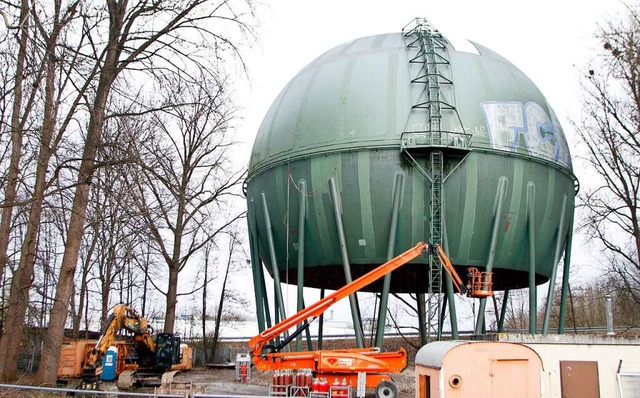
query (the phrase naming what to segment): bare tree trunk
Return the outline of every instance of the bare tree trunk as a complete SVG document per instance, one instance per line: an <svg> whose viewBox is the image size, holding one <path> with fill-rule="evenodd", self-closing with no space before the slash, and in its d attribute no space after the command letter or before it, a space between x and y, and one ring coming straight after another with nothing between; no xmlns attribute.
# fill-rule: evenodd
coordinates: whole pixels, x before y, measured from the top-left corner
<svg viewBox="0 0 640 398"><path fill-rule="evenodd" d="M164 328L164 332L170 333L174 332L175 323L175 319L177 299L177 289L178 285L179 269L177 265L169 267L169 275L167 295L167 305Z"/></svg>
<svg viewBox="0 0 640 398"><path fill-rule="evenodd" d="M206 324L207 320L207 304L208 280L208 276L210 253L210 249L211 245L207 245L205 248L204 281L202 293L202 333L202 344L204 356L204 364L208 363L207 342Z"/></svg>
<svg viewBox="0 0 640 398"><path fill-rule="evenodd" d="M212 23L205 27L205 22L220 18L234 22L242 29L246 27L238 18L231 4L225 1L215 4L207 0L192 0L177 2L152 1L129 2L125 0L105 0L108 17L108 37L104 51L98 48L95 68L98 78L98 83L91 103L89 121L73 200L62 262L48 329L43 342L42 357L35 382L42 385L55 383L64 329L68 315L67 310L72 291L89 199L91 179L93 175L98 147L101 143L107 104L113 84L118 74L134 63L140 65L139 72L146 67L153 68L155 58L166 60L177 54L192 66L202 68L201 58L197 61L186 54L184 46L201 46L213 48L207 39L216 43L220 40L228 44L233 42L211 32ZM177 284L177 276L183 263L169 261L169 281ZM168 290L168 299L172 304L166 311L175 315L177 285ZM190 43L197 35L191 34L194 30L201 33L204 40L195 39L197 43ZM231 17L218 15L221 8L235 16ZM102 22L97 22L87 33L102 26ZM165 327L173 330L173 318ZM182 74L183 70L176 66L175 73ZM246 6L252 11L251 2L246 2ZM103 8L95 7L98 13ZM181 38L181 33L190 37ZM231 51L238 51L234 45ZM125 58L120 60L124 52ZM166 256L170 261L172 256Z"/></svg>
<svg viewBox="0 0 640 398"><path fill-rule="evenodd" d="M101 74L91 115L77 181L76 191L74 196L66 243L48 329L43 341L42 357L36 377L37 382L44 385L55 383L65 325L68 313L68 304L71 296L75 273L82 239L90 189L90 181L94 171L94 164L104 122L106 106L110 91L116 76L116 69L118 61L118 53L113 39L107 54ZM119 20L111 21L111 25L122 26L122 14Z"/></svg>
<svg viewBox="0 0 640 398"><path fill-rule="evenodd" d="M4 275L4 271L8 258L7 256L11 230L11 225L13 214L13 208L17 192L19 170L19 166L22 150L22 132L24 123L21 119L21 115L23 90L22 90L24 70L26 59L26 55L27 43L29 35L27 24L27 18L29 11L28 0L22 0L21 4L20 21L20 32L19 47L17 57L16 72L14 86L14 97L11 121L11 137L12 147L10 163L8 173L2 212L2 218L0 222L0 276ZM4 372L4 364L8 363L6 362L0 352L0 378Z"/></svg>
<svg viewBox="0 0 640 398"><path fill-rule="evenodd" d="M96 232L98 226L94 225L94 233L92 237L91 244L87 252L87 253L82 270L81 283L79 294L79 301L77 311L75 311L73 319L73 328L72 334L74 338L79 338L79 333L82 320L82 316L85 309L85 300L88 292L87 285L89 270L92 258L97 244L98 236Z"/></svg>
<svg viewBox="0 0 640 398"><path fill-rule="evenodd" d="M19 168L22 149L22 136L23 122L21 122L22 95L23 95L22 87L24 70L26 57L26 50L29 34L27 26L27 18L29 10L27 0L21 1L20 24L20 31L19 48L17 58L15 82L14 83L14 99L11 120L11 135L12 149L9 169L7 179L7 185L5 191L5 199L3 204L2 219L0 223L0 274L3 274L7 259L7 254L13 211L13 206L16 198Z"/></svg>
<svg viewBox="0 0 640 398"><path fill-rule="evenodd" d="M26 313L29 302L29 291L32 285L32 278L36 255L38 235L46 186L46 179L50 158L52 154L50 146L55 128L55 120L57 113L57 107L54 100L56 70L54 52L60 30L56 28L48 40L46 66L46 75L44 117L41 135L33 198L30 209L20 257L19 265L14 275L10 296L10 300L6 318L5 331L0 341L1 362L5 364L1 369L0 377L4 380L14 380L17 375L17 365L20 345L14 343L22 333Z"/></svg>
<svg viewBox="0 0 640 398"><path fill-rule="evenodd" d="M219 336L220 326L222 321L224 304L226 293L226 286L231 265L236 241L234 236L229 237L231 240L229 250L229 256L221 289L220 296L216 318L215 323L215 328L213 338L213 342L212 357L215 358L215 354L217 349Z"/></svg>

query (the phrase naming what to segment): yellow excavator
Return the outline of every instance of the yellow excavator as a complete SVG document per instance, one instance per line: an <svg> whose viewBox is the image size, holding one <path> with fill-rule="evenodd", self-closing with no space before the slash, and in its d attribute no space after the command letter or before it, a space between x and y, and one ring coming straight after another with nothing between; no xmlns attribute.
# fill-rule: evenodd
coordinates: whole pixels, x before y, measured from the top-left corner
<svg viewBox="0 0 640 398"><path fill-rule="evenodd" d="M170 383L174 375L181 370L190 368L190 364L181 364L180 338L171 333L162 333L154 334L153 329L148 323L147 319L141 316L132 308L124 304L119 304L114 307L101 331L100 336L94 347L88 350L83 365L83 380L81 388L86 389L93 389L97 388L102 370L102 359L106 354L109 347L115 345L118 349L117 368L116 372L118 376L117 385L119 389L129 389L135 386L157 386L162 376L162 383Z"/></svg>

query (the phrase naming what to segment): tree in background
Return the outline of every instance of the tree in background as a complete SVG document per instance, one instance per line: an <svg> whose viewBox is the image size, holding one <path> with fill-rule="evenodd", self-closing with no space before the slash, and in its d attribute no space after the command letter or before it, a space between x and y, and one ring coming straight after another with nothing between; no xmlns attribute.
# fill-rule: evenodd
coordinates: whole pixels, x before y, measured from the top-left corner
<svg viewBox="0 0 640 398"><path fill-rule="evenodd" d="M249 1L173 0L160 2L107 0L103 2L97 1L84 2L72 28L76 34L65 37L68 41L48 52L56 62L68 66L74 61L73 67L76 74L73 84L82 102L84 112L75 116L83 140L75 147L75 159L68 161L73 167L73 182L74 194L66 230L64 252L57 277L57 283L47 331L43 342L42 359L36 377L39 383L51 383L55 381L61 345L71 297L74 291L74 280L84 233L92 179L96 166L96 157L101 144L105 120L110 117L109 102L114 92L134 103L139 99L134 95L140 88L135 84L145 80L162 79L168 74L177 74L187 78L196 71L216 71L224 52L238 52L235 41L240 41L247 30L246 22L252 20L253 6ZM67 9L74 10L78 3L57 1L52 4L62 17ZM6 368L5 378L12 378L17 361L10 361L5 359L1 361ZM76 107L78 102L65 102L74 95L64 98L53 106ZM3 338L14 340L18 337L14 330L4 332ZM15 315L12 325L23 325L24 320ZM35 18L40 9L34 6L31 16ZM70 48L83 48L71 54L66 51ZM59 25L55 20L49 27L56 30ZM50 33L44 29L39 31L45 37ZM50 5L45 2L36 5ZM42 79L35 82L37 87Z"/></svg>
<svg viewBox="0 0 640 398"><path fill-rule="evenodd" d="M58 59L57 54L61 39L68 25L76 18L78 1L64 7L61 1L57 0L54 5L50 21L42 21L36 9L31 12L31 19L23 19L33 21L34 31L37 32L43 56L39 65L29 65L37 71L33 82L36 86L34 94L31 98L42 96L40 120L35 128L37 132L38 148L36 157L35 180L31 183L24 182L31 190L26 228L23 234L18 267L13 273L9 304L6 312L4 332L0 340L0 377L6 381L16 378L16 367L18 355L18 347L15 343L16 336L21 336L29 302L29 294L33 281L34 267L36 260L38 232L41 224L44 196L48 183L49 161L56 151L62 135L68 124L73 111L58 125L61 98L67 95L67 87L74 68L73 62L63 63ZM27 110L18 125L12 127L12 141L14 146L19 145ZM6 251L7 232L2 225L0 229L1 252L0 261L5 261ZM10 196L11 176L7 187L5 200ZM16 156L14 148L10 169L12 169L15 157L20 158L20 153ZM3 224L6 217L11 217L11 212L3 215ZM70 107L76 109L77 102ZM16 119L14 113L11 120Z"/></svg>
<svg viewBox="0 0 640 398"><path fill-rule="evenodd" d="M640 309L631 296L631 292L623 287L624 283L623 279L617 274L611 274L606 277L582 283L575 286L570 286L567 307L567 314L565 323L567 332L577 332L591 329L602 331L607 327L606 301L608 297L612 299L612 313L616 333L623 334L628 329L640 327ZM553 328L558 326L560 302L559 288L554 297L549 325ZM507 318L507 329L519 328L513 320L526 315L523 308L515 312L515 318ZM539 322L544 318L544 309L540 309L538 315Z"/></svg>
<svg viewBox="0 0 640 398"><path fill-rule="evenodd" d="M610 21L600 28L597 36L603 47L603 51L589 71L583 82L585 97L583 104L583 116L575 128L587 149L586 161L590 171L589 186L583 188L579 196L579 208L584 216L579 226L591 240L604 248L604 267L628 294L630 298L640 305L640 102L640 18L638 5L627 5L627 13L622 19Z"/></svg>
<svg viewBox="0 0 640 398"><path fill-rule="evenodd" d="M229 149L234 145L230 135L235 112L228 96L225 82L203 76L196 84L179 80L168 81L163 103L170 104L161 114L153 114L157 131L156 140L149 140L139 155L139 168L130 182L130 189L139 191L136 198L136 205L159 256L164 260L168 273L166 288L152 282L166 297L165 332L173 332L176 314L177 296L192 292L178 292L178 280L180 273L206 251L205 247L244 216L244 210L233 209L230 199L238 197L240 185L244 178L244 171L231 162Z"/></svg>

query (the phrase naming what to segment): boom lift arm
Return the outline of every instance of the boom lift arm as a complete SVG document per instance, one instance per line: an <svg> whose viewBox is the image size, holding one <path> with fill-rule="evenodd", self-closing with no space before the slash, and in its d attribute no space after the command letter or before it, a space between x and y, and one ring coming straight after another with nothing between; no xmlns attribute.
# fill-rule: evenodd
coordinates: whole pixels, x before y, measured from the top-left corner
<svg viewBox="0 0 640 398"><path fill-rule="evenodd" d="M249 346L254 363L259 370L312 369L316 377L326 378L338 377L354 386L359 383L358 373L365 373L365 387L377 389L378 395L393 398L398 394L389 374L400 372L407 367L406 351L402 348L392 352L382 352L375 347L337 350L321 350L301 352L278 352L309 325L308 319L314 320L337 301L355 292L412 260L422 254L429 246L425 243L418 243L415 247L398 256L292 316L264 331L250 340ZM266 346L268 342L274 339L299 323L305 323L277 347ZM262 353L266 347L270 348L270 352Z"/></svg>
<svg viewBox="0 0 640 398"><path fill-rule="evenodd" d="M428 244L421 242L414 247L341 288L333 293L266 330L251 339L249 343L249 347L254 360L255 365L262 369L269 367L265 365L269 355L264 356L262 352L268 342L274 339L299 323L305 323L304 327L308 324L307 320L313 317L312 321L323 313L332 305L336 302L359 290L419 256L428 248ZM301 331L296 331L285 341L285 345ZM282 348L283 344L278 347L274 347L273 351L278 351Z"/></svg>
<svg viewBox="0 0 640 398"><path fill-rule="evenodd" d="M338 350L325 350L294 352L279 352L313 321L337 301L359 290L419 256L426 251L431 254L437 254L447 273L452 277L459 292L474 297L485 297L491 293L490 273L482 273L489 275L488 284L476 283L476 279L470 279L469 286L464 285L448 258L440 246L435 246L420 242L414 247L341 288L312 305L304 309L257 335L249 341L249 347L255 366L261 370L304 369L312 369L317 377L338 377L348 380L349 384L355 385L359 382L357 373L365 373L365 384L367 388L375 387L377 395L392 398L398 395L389 374L402 371L407 365L406 352L403 348L394 352L382 352L376 347ZM268 346L268 342L280 336L298 324L303 324L278 346ZM476 268L470 268L469 276L480 274ZM267 347L270 352L263 352ZM481 283L483 278L477 278Z"/></svg>
<svg viewBox="0 0 640 398"><path fill-rule="evenodd" d="M451 263L448 257L440 245L431 246L431 251L436 253L447 273L454 283L457 291L461 294L476 298L481 298L488 297L493 295L492 286L492 273L488 272L480 272L476 267L469 267L467 277L468 277L467 284L464 284Z"/></svg>

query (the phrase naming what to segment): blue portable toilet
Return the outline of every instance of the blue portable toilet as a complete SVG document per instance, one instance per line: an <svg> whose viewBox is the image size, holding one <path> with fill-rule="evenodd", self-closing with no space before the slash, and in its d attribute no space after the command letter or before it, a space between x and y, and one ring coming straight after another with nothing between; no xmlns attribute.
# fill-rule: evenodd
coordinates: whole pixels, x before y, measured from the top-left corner
<svg viewBox="0 0 640 398"><path fill-rule="evenodd" d="M101 376L101 380L106 381L112 381L116 379L117 352L117 348L114 346L110 346L107 351L103 359L102 364L103 370Z"/></svg>

